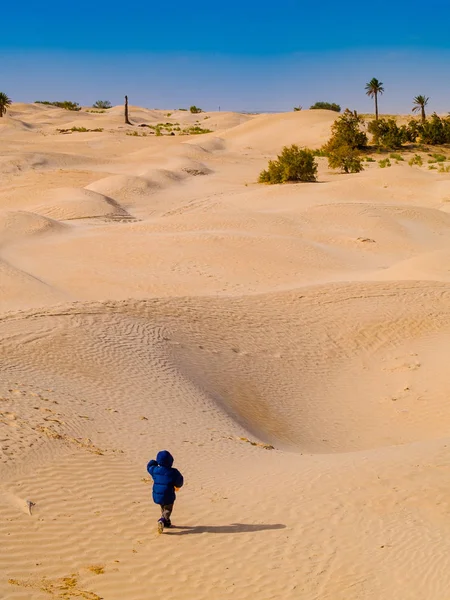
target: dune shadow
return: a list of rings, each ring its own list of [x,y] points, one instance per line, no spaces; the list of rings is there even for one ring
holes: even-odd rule
[[[234,523],[234,524],[219,526],[172,526],[170,529],[165,531],[170,535],[186,535],[207,533],[222,534],[229,534],[255,532],[270,530],[277,530],[286,528],[286,525],[282,524],[248,524]]]

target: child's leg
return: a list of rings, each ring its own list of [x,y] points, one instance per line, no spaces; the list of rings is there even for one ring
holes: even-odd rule
[[[167,505],[161,505],[161,513],[162,517],[167,524],[170,524],[170,519],[173,509],[173,504],[169,504]]]

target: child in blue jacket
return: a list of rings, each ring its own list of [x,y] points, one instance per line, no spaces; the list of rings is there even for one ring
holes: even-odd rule
[[[161,517],[158,521],[158,532],[162,533],[165,527],[171,527],[171,521],[170,519],[174,503],[176,499],[175,488],[182,488],[184,481],[182,474],[176,469],[172,467],[174,460],[170,452],[163,450],[157,454],[156,460],[151,460],[147,466],[147,470],[153,480],[153,501],[161,506]]]

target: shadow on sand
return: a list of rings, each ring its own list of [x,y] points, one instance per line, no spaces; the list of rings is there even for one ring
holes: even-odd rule
[[[170,535],[184,535],[208,533],[223,534],[229,534],[255,532],[269,530],[277,530],[286,528],[286,525],[282,524],[245,524],[235,523],[235,524],[220,526],[173,526],[164,532]]]

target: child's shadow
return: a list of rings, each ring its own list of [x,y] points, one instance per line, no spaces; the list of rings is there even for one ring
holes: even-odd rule
[[[283,524],[245,524],[235,523],[235,524],[219,526],[172,526],[170,529],[165,531],[171,535],[185,535],[206,533],[227,534],[252,532],[283,529],[287,526]]]

